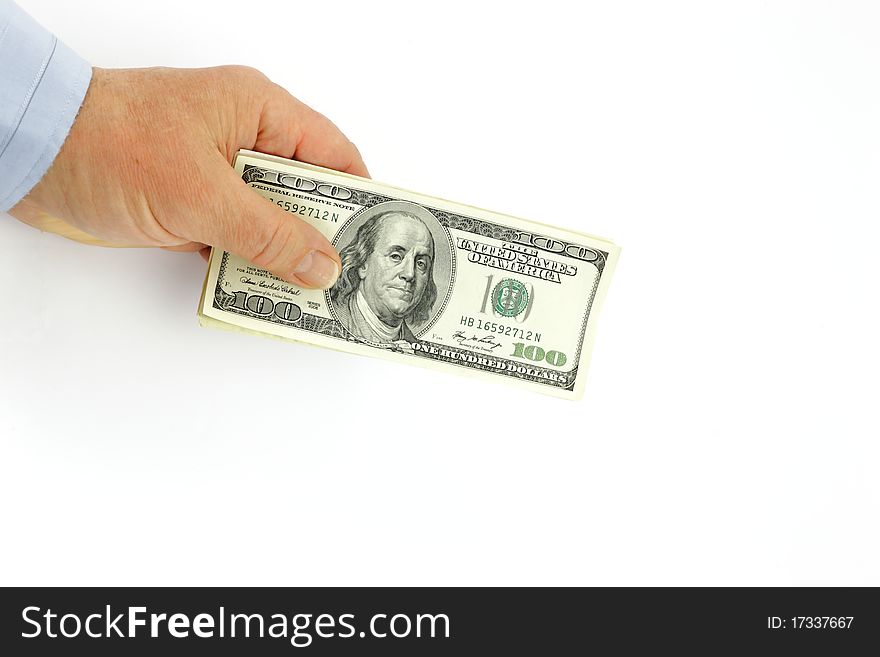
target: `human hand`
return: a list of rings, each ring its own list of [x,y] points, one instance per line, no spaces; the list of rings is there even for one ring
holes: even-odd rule
[[[31,225],[83,241],[110,246],[153,246],[179,251],[201,251],[206,257],[210,245],[232,252],[290,282],[305,287],[330,288],[341,270],[338,253],[318,231],[250,190],[229,165],[239,149],[250,149],[324,166],[357,175],[369,176],[357,148],[328,120],[255,71],[241,66],[201,69],[94,69],[92,81],[78,117],[54,162],[40,182],[9,213]]]

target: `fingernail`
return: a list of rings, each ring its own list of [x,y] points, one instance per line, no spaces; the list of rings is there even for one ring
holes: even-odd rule
[[[340,271],[336,261],[319,251],[313,250],[306,255],[292,273],[303,282],[313,287],[325,289],[331,287],[339,277]]]

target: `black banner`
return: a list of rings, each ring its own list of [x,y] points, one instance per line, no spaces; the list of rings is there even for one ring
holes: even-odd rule
[[[704,655],[739,650],[751,653],[848,655],[876,651],[880,637],[880,602],[876,589],[808,588],[791,589],[721,588],[628,589],[470,588],[269,588],[84,588],[6,589],[0,592],[0,655],[163,655],[359,655],[584,654],[595,649],[629,655],[638,650]]]

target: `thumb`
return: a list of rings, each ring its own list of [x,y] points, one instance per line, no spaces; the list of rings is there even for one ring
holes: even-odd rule
[[[197,209],[199,219],[191,229],[192,235],[184,235],[189,239],[211,245],[239,256],[291,283],[307,288],[329,288],[334,284],[341,270],[341,264],[338,254],[326,238],[315,228],[286,212],[248,187],[219,153],[206,172],[212,203]],[[205,206],[212,209],[205,215]]]

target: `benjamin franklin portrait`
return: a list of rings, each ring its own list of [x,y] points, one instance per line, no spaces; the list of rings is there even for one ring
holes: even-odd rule
[[[416,341],[415,332],[429,323],[438,306],[438,249],[441,262],[439,278],[443,294],[449,289],[450,249],[441,226],[427,210],[416,204],[403,201],[392,201],[379,204],[363,211],[352,225],[346,227],[340,237],[339,251],[342,262],[342,269],[339,279],[329,293],[333,309],[338,320],[353,337],[375,344],[391,344],[401,340],[412,342]]]

